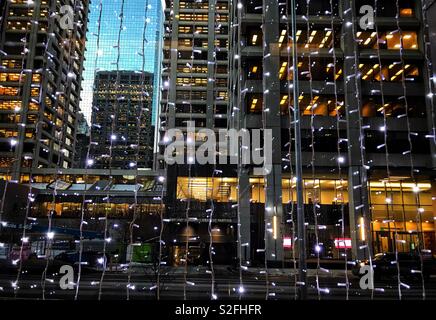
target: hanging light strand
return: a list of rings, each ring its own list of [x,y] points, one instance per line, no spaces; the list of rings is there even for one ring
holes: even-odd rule
[[[383,66],[381,57],[380,46],[380,35],[378,25],[378,23],[375,23],[375,28],[377,43],[376,42],[377,61],[379,65],[380,75],[379,85],[380,85],[381,104],[383,109],[383,126],[381,130],[384,136],[384,147],[385,153],[386,171],[388,183],[390,190],[390,199],[393,199],[393,192],[391,180],[390,159],[389,149],[388,142],[388,126],[386,105],[385,100],[384,85],[385,77],[383,73]],[[401,279],[400,270],[400,262],[398,258],[397,232],[395,215],[395,213],[393,217],[394,225],[394,247],[396,260],[397,284],[398,295],[400,300],[402,299]],[[394,213],[393,202],[387,204],[388,223],[390,226],[390,208]],[[375,19],[379,18],[378,17],[378,0],[374,0],[374,9]],[[386,183],[385,186],[386,189]]]
[[[109,182],[107,190],[106,199],[106,203],[109,208],[110,204],[110,192],[113,181],[113,171],[112,165],[114,144],[116,144],[116,139],[114,139],[116,131],[116,125],[115,127],[119,105],[119,100],[122,98],[119,96],[120,84],[120,70],[121,48],[121,35],[124,28],[124,18],[125,0],[121,0],[121,6],[119,16],[118,15],[120,22],[119,26],[117,42],[116,47],[117,51],[116,68],[116,76],[115,91],[116,95],[115,102],[115,106],[111,106],[113,113],[111,116],[111,133],[109,138],[110,142],[109,151]],[[107,267],[108,260],[106,255],[108,240],[108,210],[105,210],[104,225],[104,236],[102,264],[102,271],[100,281],[99,283],[98,300],[101,300],[102,295],[102,291],[104,279]],[[107,102],[110,99],[106,99]]]
[[[229,66],[234,68],[235,66],[237,71],[234,79],[232,78],[230,94],[231,100],[229,104],[231,107],[231,117],[233,120],[233,126],[240,130],[244,130],[246,128],[241,128],[241,107],[244,95],[241,85],[243,79],[242,74],[241,56],[242,50],[242,30],[241,26],[242,18],[242,5],[236,1],[230,1],[230,11],[232,15],[232,33],[231,31],[232,46],[235,50],[235,54],[229,58],[230,62]],[[243,283],[243,269],[242,248],[241,225],[241,212],[240,201],[238,198],[237,221],[237,246],[238,258],[239,280],[239,287],[237,291],[239,300],[242,300],[242,297],[245,290]],[[243,151],[241,142],[238,142],[238,177],[240,177],[245,174],[242,162],[242,151]],[[241,192],[241,184],[238,178],[238,193]]]
[[[420,172],[415,167],[413,156],[413,144],[411,138],[412,134],[409,113],[409,107],[407,95],[407,91],[405,71],[404,48],[403,32],[400,23],[401,10],[400,7],[400,1],[396,0],[396,14],[395,19],[400,42],[399,53],[401,70],[404,70],[401,74],[401,82],[403,91],[403,95],[405,111],[405,115],[407,130],[409,149],[405,153],[409,155],[411,179],[416,186],[417,181],[415,176],[415,172]],[[417,208],[416,216],[416,220],[418,236],[418,247],[417,247],[420,260],[420,274],[422,289],[422,299],[426,300],[426,292],[424,276],[424,265],[422,252],[424,244],[423,237],[422,219],[421,214],[419,211],[420,202],[419,197],[419,187],[415,193],[415,200]]]
[[[315,156],[316,152],[315,147],[315,132],[316,128],[314,123],[315,119],[315,109],[317,104],[314,100],[313,92],[314,92],[313,86],[312,63],[312,53],[310,50],[307,55],[308,63],[308,72],[307,76],[309,80],[309,105],[311,114],[310,118],[311,136],[311,162],[312,184],[312,196],[313,198],[312,211],[314,222],[315,248],[314,246],[317,264],[315,278],[318,300],[321,300],[321,290],[319,281],[321,244],[319,240],[318,217],[317,207],[319,206],[317,186],[315,162],[316,160]],[[307,48],[310,48],[311,40],[312,37],[310,25],[310,14],[311,2],[310,0],[306,0],[306,44]]]
[[[146,34],[148,23],[148,19],[149,0],[145,1],[144,15],[143,19],[144,19],[142,36],[141,47],[141,52],[137,54],[141,55],[141,61],[140,92],[140,96],[138,108],[138,114],[136,126],[137,126],[136,140],[135,165],[135,172],[134,201],[132,219],[129,224],[129,244],[132,249],[134,244],[133,233],[134,235],[133,229],[138,216],[138,193],[143,187],[139,180],[139,165],[141,158],[140,152],[141,148],[142,123],[144,116],[145,103],[149,104],[149,99],[144,102],[144,94],[147,98],[149,94],[145,80],[145,62],[146,64],[145,55],[145,48],[147,41]],[[129,262],[127,273],[128,273],[126,289],[126,300],[130,300],[130,291],[132,287],[131,282],[131,278],[132,272],[131,267],[132,261]],[[133,253],[132,258],[133,260]]]
[[[217,153],[216,146],[215,144],[214,155],[214,162],[211,180],[211,190],[209,216],[208,228],[209,240],[209,246],[208,250],[209,258],[211,286],[211,299],[214,300],[218,299],[215,289],[215,276],[214,261],[213,257],[214,253],[213,240],[213,230],[212,225],[214,217],[215,212],[214,189],[214,181],[217,175],[219,175],[219,171],[217,171]],[[214,45],[213,60],[208,62],[213,65],[213,79],[208,79],[208,83],[212,81],[214,103],[213,103],[214,115],[216,111],[216,94],[217,64],[217,53],[219,50],[219,42],[217,45],[216,37],[216,33],[220,27],[217,23],[219,14],[216,12],[217,0],[212,0],[213,6],[215,10],[213,10],[214,14],[214,35],[213,39]],[[220,184],[223,182],[222,177]],[[206,198],[208,194],[207,192]]]
[[[158,262],[156,280],[156,297],[159,301],[161,297],[161,293],[162,265],[166,262],[162,260],[163,254],[163,247],[164,243],[163,239],[163,235],[165,227],[165,204],[164,200],[165,194],[168,184],[168,174],[167,177],[162,183],[162,189],[160,199],[160,219],[159,242]],[[168,69],[168,73],[167,86],[164,81],[161,91],[166,91],[166,102],[164,107],[160,106],[164,112],[164,121],[161,122],[161,117],[158,113],[157,122],[158,130],[155,139],[159,139],[160,135],[160,129],[163,123],[165,123],[165,127],[171,129],[169,126],[169,115],[170,106],[175,107],[174,102],[170,102],[170,92],[171,74]],[[169,9],[170,13],[168,16],[168,25],[165,31],[171,37],[174,19],[174,7],[175,1],[171,1]],[[168,173],[168,168],[169,168],[164,152],[163,168],[163,172]],[[172,48],[173,42],[171,42],[170,51],[178,49],[176,48]],[[164,143],[166,136],[164,133]]]
[[[74,300],[78,300],[82,270],[83,244],[83,227],[85,223],[85,209],[87,201],[86,198],[89,185],[92,185],[92,182],[88,184],[89,173],[89,169],[93,164],[94,160],[90,158],[93,138],[93,131],[91,127],[89,138],[90,143],[88,144],[86,152],[85,166],[84,179],[84,187],[81,206],[81,210],[79,230],[79,246],[78,269],[78,275],[77,279],[75,295]],[[99,58],[101,34],[101,27],[103,7],[103,0],[99,0],[98,9],[97,33],[96,36],[96,53],[94,59],[94,66],[93,70],[94,78],[95,79],[97,74]],[[92,105],[93,112],[98,111],[96,106]],[[94,90],[96,89],[94,83]]]
[[[265,285],[265,300],[268,300],[270,291],[269,275],[268,262],[268,256],[269,252],[268,247],[269,242],[268,240],[269,224],[267,214],[267,189],[271,187],[268,184],[268,181],[265,177],[263,178],[264,184],[265,204],[263,212],[264,216],[264,263]],[[269,46],[272,44],[266,42],[266,12],[270,10],[277,9],[275,8],[270,8],[266,1],[263,1],[262,8],[263,8],[262,21],[262,25],[263,39],[262,48],[263,56],[262,63],[263,77],[267,76],[269,71],[270,70],[266,71],[265,57],[270,57],[270,50]],[[268,110],[268,106],[266,105],[265,98],[270,88],[265,88],[265,83],[264,81],[263,86],[264,93],[263,91],[262,120],[262,127],[264,134],[266,131],[266,124],[267,120],[266,118]],[[275,189],[275,184],[271,188]],[[242,19],[238,22],[241,23]]]
[[[362,109],[360,83],[360,73],[358,69],[359,63],[358,50],[354,50],[353,61],[354,59],[354,74],[352,75],[357,99],[357,109],[350,112],[356,111],[359,115],[358,125],[359,131],[360,160],[362,169],[361,174],[362,203],[362,207],[360,210],[364,221],[371,221],[370,214],[368,211],[367,205],[369,201],[367,194],[367,187],[369,182],[367,177],[367,173],[370,169],[370,167],[367,163],[365,155],[365,132],[363,128]],[[344,11],[344,16],[348,16],[352,20],[345,23],[347,27],[349,22],[351,22],[351,31],[354,43],[357,44],[359,43],[356,32],[356,15],[353,1],[349,1],[350,8]],[[370,269],[373,270],[372,255],[372,245],[368,240],[371,233],[371,227],[369,223],[365,223],[364,231],[366,242],[363,246],[359,247],[358,250],[367,250]],[[372,285],[371,290],[371,301],[374,297],[374,289]],[[344,79],[344,81],[349,81],[348,79]],[[362,189],[366,187],[366,191]]]
[[[292,90],[296,90],[291,81],[291,63],[293,68],[298,68],[298,65],[293,65],[291,54],[291,45],[296,47],[297,42],[293,35],[291,37],[291,29],[289,24],[291,20],[289,16],[290,7],[289,6],[289,1],[286,1],[285,8],[287,44],[287,70],[286,74],[287,78],[287,91],[288,99],[287,110],[289,126],[289,131],[288,154],[290,175],[289,184],[289,202],[290,208],[288,221],[290,222],[291,226],[292,261],[293,265],[293,281],[291,285],[291,291],[293,287],[293,294],[294,300],[298,300],[298,292],[297,288],[298,278],[297,263],[294,244],[296,237],[295,231],[296,227],[295,221],[294,200],[293,187],[292,182],[294,177],[293,162],[293,148],[292,144],[293,138],[293,120],[294,122],[293,112],[299,112],[299,110],[293,110],[292,100],[291,98],[293,95]],[[298,79],[292,79],[292,81],[298,81]]]
[[[183,294],[184,300],[187,300],[187,287],[188,283],[192,285],[192,283],[188,282],[189,270],[189,247],[190,241],[189,234],[190,222],[189,224],[193,193],[192,192],[193,183],[192,178],[192,166],[195,162],[195,155],[191,158],[189,150],[193,148],[195,154],[196,141],[196,135],[195,131],[191,137],[188,130],[187,135],[187,146],[188,152],[187,156],[188,170],[188,193],[187,206],[185,212],[186,227],[185,238],[185,247],[184,270],[184,277]],[[196,29],[196,22],[193,18],[192,29],[191,54],[191,59],[189,68],[190,72],[189,97],[190,118],[188,123],[192,124],[193,120],[192,91],[192,86],[194,78],[194,74],[193,70],[195,61],[195,52],[196,54],[195,43],[197,30]],[[195,18],[197,7],[196,0],[194,2],[192,14]],[[209,184],[206,178],[206,198],[209,191]],[[177,68],[177,66],[173,66],[171,67]],[[192,143],[192,147],[188,146]],[[174,91],[177,88],[173,88]]]
[[[333,0],[330,0],[330,23],[331,39],[330,52],[332,56],[333,72],[334,100],[336,120],[337,158],[339,189],[339,194],[338,198],[341,204],[340,208],[341,216],[340,226],[341,232],[341,238],[345,240],[345,210],[344,187],[342,172],[341,158],[341,144],[342,140],[341,135],[341,127],[342,117],[340,111],[342,106],[339,101],[338,94],[338,84],[336,76],[337,74],[337,63],[338,63],[335,44],[336,37],[335,20],[335,9]],[[338,253],[344,257],[344,267],[345,289],[346,290],[345,295],[346,300],[349,300],[349,293],[350,283],[348,273],[348,259],[347,250],[345,247],[342,253],[340,249]]]

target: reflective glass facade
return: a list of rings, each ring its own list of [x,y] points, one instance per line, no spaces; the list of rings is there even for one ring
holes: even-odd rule
[[[159,60],[161,43],[160,39],[163,22],[163,8],[160,0],[150,0],[146,1],[136,0],[125,1],[123,27],[120,39],[120,51],[119,70],[142,71],[142,43],[144,28],[144,19],[148,19],[145,34],[145,62],[144,71],[158,75],[160,68]],[[116,70],[116,64],[118,53],[117,43],[120,25],[121,0],[102,0],[102,7],[100,42],[100,46],[97,50],[98,29],[100,9],[99,8],[100,0],[93,0],[90,6],[90,10],[85,59],[85,70],[83,74],[83,87],[81,109],[90,123],[92,109],[95,59],[98,54],[97,68],[101,71],[111,71]],[[153,108],[153,124],[158,101],[158,85],[159,77],[155,77]]]

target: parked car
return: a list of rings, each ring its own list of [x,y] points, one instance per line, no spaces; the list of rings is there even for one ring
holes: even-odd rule
[[[108,264],[110,259],[108,254],[104,255],[102,252],[94,251],[83,251],[81,261],[82,266],[91,269],[101,269],[104,264],[106,258],[106,264]],[[55,261],[58,261],[75,266],[78,266],[79,262],[79,252],[75,251],[71,251],[69,252],[65,252],[60,254],[55,257]]]
[[[400,276],[404,278],[416,279],[421,277],[421,266],[424,277],[427,281],[431,275],[436,275],[436,259],[431,255],[423,255],[423,262],[421,265],[421,258],[419,254],[415,253],[398,253],[398,261]],[[397,259],[395,253],[379,253],[381,254],[376,254],[372,260],[372,264],[374,272],[374,279],[378,280],[384,278],[396,278],[398,274],[398,267],[396,263]],[[360,271],[362,267],[371,265],[369,260],[363,260],[356,263],[352,271],[355,276],[361,276]]]

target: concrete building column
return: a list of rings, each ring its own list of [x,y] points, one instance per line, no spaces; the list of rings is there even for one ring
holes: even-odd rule
[[[168,83],[169,83],[167,90],[168,90],[168,110],[166,110],[167,114],[165,126],[167,130],[175,127],[176,119],[176,113],[177,73],[178,49],[178,40],[179,34],[178,30],[179,26],[179,1],[173,1],[173,8],[172,6],[173,13],[171,27],[170,61],[170,66]],[[165,183],[167,202],[166,200],[168,213],[172,211],[176,205],[177,183],[178,170],[177,165],[167,166]]]
[[[279,3],[275,0],[264,0],[263,5],[263,70],[264,74],[263,79],[263,120],[264,128],[272,131],[272,165],[269,172],[265,172],[265,222],[266,260],[271,262],[278,263],[283,261],[282,225],[283,221],[282,192],[282,180],[281,129],[280,98],[280,82],[279,78],[280,58],[279,38],[280,34],[279,25]]]
[[[240,25],[242,16],[242,10],[237,7],[238,1],[233,0],[231,4],[229,0],[230,9],[229,11],[230,21],[238,26],[231,30],[229,35],[230,51],[229,64],[235,71],[229,73],[229,79],[231,87],[229,94],[229,105],[228,116],[230,119],[228,122],[230,128],[233,128],[239,131],[246,128],[246,120],[245,113],[242,109],[242,99],[243,101],[242,87],[246,80],[242,73],[240,46],[236,45],[241,42],[241,29]],[[238,229],[237,231],[240,236],[240,246],[238,243],[238,257],[243,265],[249,265],[250,261],[255,257],[252,255],[251,238],[251,208],[250,204],[251,192],[251,186],[249,181],[250,173],[249,167],[242,164],[242,155],[239,155],[238,174]],[[235,41],[236,46],[232,46],[233,41]],[[242,142],[239,142],[239,146],[242,146]],[[234,58],[239,55],[239,58]]]
[[[355,78],[358,73],[358,62],[355,58],[355,54],[359,54],[358,44],[355,40],[355,34],[357,31],[357,22],[353,17],[357,17],[354,1],[348,0],[343,0],[340,11],[343,15],[343,21],[341,45],[344,55],[344,80],[345,108],[347,120],[348,156],[348,164],[349,168],[348,177],[349,210],[350,226],[350,231],[352,242],[352,255],[353,259],[362,259],[368,256],[367,250],[364,245],[372,246],[372,242],[370,238],[370,223],[367,174],[363,157],[365,157],[363,146],[364,146],[364,137],[361,137],[362,125],[360,110],[361,98],[361,81],[360,77]],[[363,227],[366,232],[361,232]]]

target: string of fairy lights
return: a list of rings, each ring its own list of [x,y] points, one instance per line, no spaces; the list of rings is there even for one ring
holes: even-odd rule
[[[345,238],[345,210],[344,187],[344,183],[342,175],[342,167],[340,159],[343,159],[341,152],[341,143],[344,142],[341,136],[341,115],[340,110],[343,104],[339,102],[338,93],[338,84],[336,76],[337,74],[337,63],[338,63],[335,44],[336,37],[335,20],[336,15],[335,14],[334,1],[330,0],[330,29],[326,28],[326,30],[331,32],[331,43],[329,51],[332,56],[332,62],[330,65],[333,69],[334,107],[335,105],[336,121],[336,136],[337,142],[336,146],[337,150],[337,161],[336,161],[338,170],[339,190],[340,190],[337,198],[340,202],[340,208],[341,216],[340,223],[341,237],[343,242]],[[339,248],[339,254],[343,256],[344,260],[344,275],[345,283],[338,283],[338,287],[345,287],[345,297],[347,301],[349,298],[350,282],[348,276],[348,256],[346,246],[344,246],[343,252]],[[336,183],[335,181],[335,190],[337,190]]]
[[[164,244],[163,235],[165,227],[164,222],[170,222],[171,220],[165,218],[164,210],[165,206],[165,190],[168,189],[168,179],[162,178],[162,182],[165,182],[165,185],[162,189],[160,200],[160,218],[159,243],[158,264],[156,282],[156,296],[157,300],[160,300],[161,296],[162,265],[164,265],[163,256]],[[168,78],[162,83],[161,91],[166,91],[166,97],[161,97],[167,101],[163,109],[164,117],[164,121],[158,120],[159,132],[161,129],[160,125],[168,128],[170,127],[169,118],[170,109],[175,107],[174,103],[170,101],[170,89],[171,75],[170,68],[167,67],[162,69],[162,72],[168,72]],[[173,32],[179,32],[173,30],[173,25],[175,18],[174,8],[175,4],[173,0],[170,3],[170,7],[168,7],[169,13],[166,17],[168,23],[164,31],[170,38]],[[168,172],[169,167],[166,159],[166,155],[164,155],[162,172]],[[170,142],[170,138],[165,133],[163,136],[163,141],[165,144]],[[171,56],[174,49],[170,45],[170,56]]]
[[[359,225],[360,229],[363,229],[364,239],[361,239],[364,244],[357,248],[359,250],[367,253],[371,270],[373,270],[372,257],[372,245],[369,241],[371,233],[371,227],[369,223],[370,219],[370,214],[368,206],[369,200],[367,194],[367,189],[368,183],[367,172],[371,169],[366,159],[365,152],[365,126],[363,125],[362,112],[362,107],[360,81],[360,77],[361,75],[358,69],[359,59],[357,50],[353,50],[355,53],[351,56],[344,56],[344,59],[349,59],[353,61],[353,68],[354,74],[347,76],[343,81],[351,81],[354,85],[356,106],[350,105],[346,106],[347,118],[352,116],[353,112],[359,114],[357,124],[359,132],[359,150],[361,171],[357,173],[360,177],[360,185],[354,186],[361,191],[362,204],[354,208],[361,218]],[[358,43],[357,35],[355,21],[357,21],[355,10],[352,7],[354,2],[348,2],[349,7],[343,11],[344,18],[348,21],[345,22],[345,27],[351,29],[352,38],[354,48]],[[371,285],[371,300],[374,296],[374,287]]]
[[[187,298],[187,285],[194,286],[194,282],[188,280],[189,270],[190,236],[190,213],[191,209],[193,192],[192,183],[192,167],[195,163],[195,156],[192,154],[195,153],[196,137],[196,133],[188,130],[187,135],[187,153],[188,175],[188,192],[187,207],[185,213],[186,224],[185,239],[184,273],[183,296],[185,301]],[[192,89],[194,77],[194,73],[193,71],[195,60],[195,54],[198,52],[195,48],[195,43],[197,31],[195,18],[192,21],[191,59],[188,67],[190,71],[189,98],[189,106],[190,112],[189,127],[194,123],[193,120]],[[193,8],[193,17],[196,16],[196,9],[197,11],[196,1],[194,1]],[[206,198],[209,191],[208,183],[206,181]],[[195,221],[197,218],[191,218]]]
[[[231,94],[232,99],[230,103],[231,107],[231,115],[234,120],[234,125],[237,129],[241,129],[241,107],[243,98],[245,95],[246,90],[241,88],[241,83],[243,79],[242,72],[241,56],[242,50],[242,42],[241,38],[242,32],[242,25],[241,27],[243,5],[239,2],[233,3],[233,0],[230,4],[230,11],[232,14],[232,30],[231,34],[232,46],[235,50],[235,54],[230,58],[231,63],[230,66],[236,69],[235,82],[232,81],[229,94]],[[245,291],[243,277],[244,264],[243,263],[242,252],[243,246],[241,232],[241,205],[240,200],[238,197],[237,208],[237,256],[239,275],[239,285],[237,289],[238,297],[240,301]],[[242,145],[241,141],[238,141],[238,163],[241,163],[242,151]],[[243,167],[238,164],[238,173],[240,177],[243,172]],[[241,192],[242,188],[241,184],[238,180],[238,192]],[[233,92],[237,92],[234,96]]]
[[[399,36],[400,45],[399,48],[400,66],[403,71],[401,74],[401,82],[403,90],[403,95],[405,112],[405,116],[407,128],[407,134],[409,146],[409,150],[403,151],[403,155],[407,154],[410,161],[410,171],[411,179],[414,184],[413,190],[415,197],[417,211],[416,212],[416,221],[418,236],[418,244],[417,249],[420,260],[420,270],[411,270],[411,272],[418,273],[420,274],[422,289],[422,297],[424,301],[426,298],[426,292],[424,276],[424,266],[422,250],[425,250],[425,245],[423,240],[422,221],[420,206],[419,194],[420,190],[417,184],[415,174],[420,172],[415,165],[413,155],[413,150],[412,135],[419,135],[416,133],[411,131],[411,126],[409,114],[409,104],[408,102],[405,69],[404,50],[404,43],[403,32],[400,23],[400,16],[401,12],[399,0],[396,0],[396,13],[395,17],[397,29]],[[401,282],[400,285],[410,289],[410,286]],[[397,260],[397,266],[399,263],[398,258]]]
[[[217,156],[219,156],[216,149],[214,151],[214,161],[211,179],[211,187],[210,208],[205,211],[209,218],[208,224],[209,244],[208,251],[210,269],[206,272],[210,272],[211,290],[210,296],[211,300],[217,300],[218,296],[216,292],[216,284],[214,264],[214,255],[213,226],[213,222],[215,211],[214,189],[215,183],[215,177],[221,173],[221,171],[217,169]],[[217,0],[212,0],[211,9],[213,10],[214,30],[213,36],[214,50],[212,54],[213,61],[208,61],[208,69],[211,64],[213,67],[213,77],[208,79],[208,83],[212,83],[213,93],[213,105],[208,107],[213,107],[214,115],[216,111],[216,83],[218,67],[217,58],[217,53],[220,49],[219,40],[217,44],[216,32],[220,30],[221,26],[217,22],[219,15],[216,11],[217,4]],[[221,177],[220,184],[223,182]],[[208,193],[207,191],[206,196],[207,198]]]
[[[284,15],[286,23],[287,46],[286,50],[287,54],[287,62],[288,72],[286,73],[287,79],[287,84],[286,82],[288,101],[287,108],[287,112],[289,124],[289,131],[288,152],[287,156],[289,159],[289,165],[288,163],[290,173],[289,186],[289,200],[288,205],[290,208],[289,217],[285,222],[290,223],[291,231],[291,244],[295,243],[296,237],[295,232],[296,226],[295,221],[294,200],[294,195],[292,183],[294,175],[292,153],[293,155],[292,139],[293,141],[293,131],[292,124],[294,120],[293,113],[294,112],[291,97],[293,96],[292,91],[294,88],[293,82],[297,79],[291,79],[291,75],[294,68],[298,68],[298,64],[293,66],[291,55],[291,46],[297,45],[296,36],[297,35],[291,34],[289,13],[290,9],[288,0],[285,3],[285,15]],[[298,293],[297,286],[298,278],[296,252],[293,248],[292,253],[293,277],[293,282],[291,286],[291,291],[293,287],[293,294],[294,300],[298,300]],[[286,171],[286,165],[284,169]]]
[[[145,78],[145,48],[147,40],[146,37],[146,32],[149,20],[148,15],[148,10],[150,9],[149,0],[145,0],[144,17],[141,47],[141,51],[137,53],[141,57],[142,63],[141,67],[140,86],[141,88],[138,108],[136,109],[140,111],[137,117],[137,132],[136,145],[132,147],[136,149],[134,165],[136,169],[134,192],[134,198],[132,219],[129,225],[129,239],[131,248],[134,245],[133,232],[138,215],[138,192],[143,187],[139,180],[139,172],[140,154],[141,148],[146,146],[141,146],[142,123],[144,114],[144,111],[149,110],[145,106],[144,96],[149,98],[149,93],[146,89]],[[126,299],[130,301],[130,290],[134,288],[131,283],[131,278],[132,272],[131,263],[128,266],[127,274],[128,273],[126,289]]]
[[[375,28],[377,43],[376,42],[377,60],[380,71],[380,78],[379,82],[380,88],[381,104],[383,107],[383,125],[380,129],[384,135],[384,145],[382,145],[385,151],[386,171],[387,179],[390,190],[390,197],[386,199],[392,199],[393,197],[392,183],[390,165],[390,158],[388,142],[388,132],[387,111],[385,108],[385,98],[384,85],[385,77],[383,73],[383,67],[380,50],[380,39],[379,28],[377,23],[375,23]],[[397,228],[395,227],[394,246],[396,260],[397,278],[397,284],[399,299],[401,300],[402,296],[401,281],[400,265],[398,257],[397,234]],[[393,206],[392,201],[387,201],[387,212],[388,218],[387,222],[390,226],[391,221],[389,215],[390,208],[393,212]],[[376,0],[374,2],[374,16],[376,20],[378,17],[378,1]],[[396,226],[396,220],[394,215],[392,222],[393,221]]]
[[[320,271],[320,253],[322,249],[319,238],[318,217],[318,210],[319,205],[318,192],[315,168],[315,132],[316,128],[314,123],[315,119],[315,109],[318,105],[314,100],[314,91],[316,91],[313,87],[312,62],[312,56],[318,53],[310,51],[307,55],[308,66],[307,77],[309,81],[309,97],[311,138],[311,160],[310,164],[312,176],[312,182],[311,195],[313,200],[312,211],[314,222],[315,248],[314,246],[316,257],[316,267],[315,280],[318,299],[321,300],[321,293],[319,273]],[[310,18],[311,0],[306,0],[306,16],[304,19],[306,22],[306,47],[310,47],[312,37],[310,23]]]
[[[269,296],[269,290],[270,286],[269,281],[268,258],[268,239],[269,225],[266,208],[267,204],[267,199],[266,194],[268,186],[267,180],[268,179],[264,178],[264,187],[265,201],[264,220],[263,218],[264,226],[264,242],[264,248],[259,250],[264,253],[263,266],[264,270],[260,270],[265,274],[265,300],[268,300]],[[262,1],[262,13],[263,11],[262,20],[263,42],[262,45],[262,59],[263,75],[266,77],[270,75],[269,72],[271,71],[265,69],[266,65],[265,60],[271,56],[270,49],[270,43],[267,43],[265,38],[266,36],[266,20],[268,12],[271,9],[266,1]],[[265,88],[265,84],[263,84],[263,94],[262,117],[262,128],[264,133],[266,130],[266,113],[269,112],[269,107],[265,101],[270,88]],[[270,16],[269,19],[272,20]]]
[[[89,171],[90,167],[94,164],[95,160],[91,158],[91,149],[93,145],[93,130],[91,129],[89,133],[89,143],[86,149],[85,167],[84,178],[84,187],[81,205],[79,231],[79,243],[78,266],[78,272],[77,281],[75,285],[75,295],[74,299],[77,300],[79,295],[81,277],[82,273],[83,243],[84,238],[83,235],[83,230],[84,226],[88,224],[85,220],[86,205],[91,201],[86,199],[89,183],[88,185],[89,177]],[[98,68],[97,68],[99,60],[100,55],[101,37],[102,15],[103,9],[103,0],[100,0],[98,4],[98,12],[97,29],[97,33],[91,35],[96,37],[96,54],[94,58],[94,66],[93,68],[94,80],[96,76]],[[92,106],[93,112],[98,112],[98,107],[94,105]]]
[[[113,151],[118,138],[116,130],[116,120],[118,116],[120,101],[124,100],[124,97],[120,96],[120,77],[121,79],[120,70],[121,48],[121,36],[124,29],[124,18],[125,0],[121,0],[120,12],[118,18],[120,22],[119,26],[117,42],[115,46],[117,50],[117,55],[115,64],[116,66],[115,100],[115,104],[111,109],[113,113],[110,115],[111,119],[111,133],[109,138],[110,142],[109,151],[109,187],[107,188],[106,201],[108,208],[110,205],[110,198],[111,200],[110,187],[113,182],[113,170],[112,166],[113,160]],[[102,295],[103,283],[106,272],[108,259],[106,254],[107,248],[107,244],[112,240],[108,235],[108,210],[105,210],[104,225],[104,238],[102,258],[102,271],[99,285],[98,300],[101,300]],[[128,283],[128,288],[132,289],[135,287],[129,284]],[[107,99],[105,104],[109,104],[109,99]]]
[[[237,21],[236,28],[236,35],[235,39],[237,50],[236,56],[234,58],[237,64],[237,84],[235,89],[237,90],[237,105],[236,109],[237,117],[237,128],[241,129],[242,125],[241,122],[242,112],[241,110],[242,102],[245,97],[245,92],[247,91],[242,92],[241,82],[243,81],[242,61],[241,57],[243,44],[242,39],[242,13],[243,5],[239,1],[234,9],[236,12]],[[240,207],[240,202],[238,203],[237,226],[237,238],[239,257],[238,255],[239,269],[239,286],[237,290],[239,299],[241,301],[246,290],[244,286],[243,274],[244,266],[242,254],[243,245],[242,240],[242,235],[241,231],[242,225],[241,217],[242,211]],[[239,151],[238,161],[242,161],[243,142],[238,140],[238,153]],[[242,167],[241,165],[238,172],[242,173]],[[238,184],[238,191],[241,186],[242,185]]]

